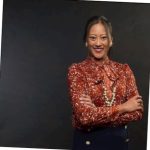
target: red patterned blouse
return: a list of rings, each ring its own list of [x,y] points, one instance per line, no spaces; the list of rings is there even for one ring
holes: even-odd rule
[[[73,121],[73,126],[79,129],[83,129],[88,130],[97,127],[106,126],[104,127],[111,126],[115,126],[127,124],[129,122],[138,120],[142,118],[142,111],[136,111],[128,113],[119,114],[116,106],[126,101],[137,94],[138,92],[135,80],[133,73],[130,68],[127,64],[122,64],[108,59],[103,63],[101,65],[97,63],[89,57],[81,62],[72,64],[69,68],[68,77],[68,81],[72,107],[73,109],[73,116],[72,123]],[[105,84],[107,91],[107,95],[109,99],[112,97],[113,93],[112,89],[114,85],[116,88],[115,100],[114,100],[112,105],[108,106],[104,97],[104,93],[103,84]],[[86,94],[91,97],[93,104],[97,107],[90,107],[80,102],[80,98],[82,94]]]

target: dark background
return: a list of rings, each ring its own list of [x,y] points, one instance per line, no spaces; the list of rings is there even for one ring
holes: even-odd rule
[[[114,45],[111,51],[112,59],[122,63],[128,63],[132,69],[136,78],[140,93],[143,97],[145,108],[143,120],[134,123],[130,123],[129,127],[130,137],[130,150],[146,150],[147,130],[148,100],[148,91],[150,60],[150,41],[150,4],[125,3],[109,2],[86,2],[38,0],[4,0],[2,39],[2,70],[0,82],[0,146],[23,147],[67,149],[71,148],[72,136],[71,113],[71,108],[67,86],[67,68],[74,62],[78,62],[87,57],[87,51],[82,40],[85,23],[92,15],[105,15],[111,22],[113,27]]]

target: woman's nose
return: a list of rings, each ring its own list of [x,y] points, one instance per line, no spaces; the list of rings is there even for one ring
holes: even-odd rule
[[[97,38],[96,43],[97,46],[100,46],[101,45],[101,41],[100,38]]]

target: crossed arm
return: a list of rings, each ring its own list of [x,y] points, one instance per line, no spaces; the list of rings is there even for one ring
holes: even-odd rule
[[[106,106],[101,107],[97,107],[93,104],[89,95],[85,95],[86,91],[86,81],[84,76],[80,70],[77,64],[73,64],[69,69],[68,76],[68,80],[70,92],[72,106],[75,117],[83,126],[96,126],[105,124],[110,123],[113,125],[118,125],[125,124],[131,121],[135,121],[141,119],[143,110],[142,101],[141,96],[139,96],[136,85],[134,76],[129,66],[127,65],[125,66],[127,85],[127,102],[124,103],[120,105],[108,107]]]

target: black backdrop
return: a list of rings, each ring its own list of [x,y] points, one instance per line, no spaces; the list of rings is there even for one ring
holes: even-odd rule
[[[140,93],[143,97],[145,108],[144,117],[142,121],[134,123],[130,123],[129,127],[130,137],[130,150],[146,150],[148,103],[148,88],[150,61],[149,59],[150,55],[149,46],[150,48],[150,4],[116,3],[118,2],[85,2],[65,1],[35,0],[4,0],[3,19],[2,42],[2,70],[0,82],[0,146],[46,148],[60,148],[64,149],[71,148],[72,137],[71,114],[71,107],[68,94],[67,83],[67,68],[74,62],[82,61],[87,55],[87,51],[82,40],[85,22],[88,18],[94,15],[105,15],[111,22],[113,27],[114,45],[111,51],[112,60],[113,59],[122,63],[128,63],[131,67],[135,74]]]

